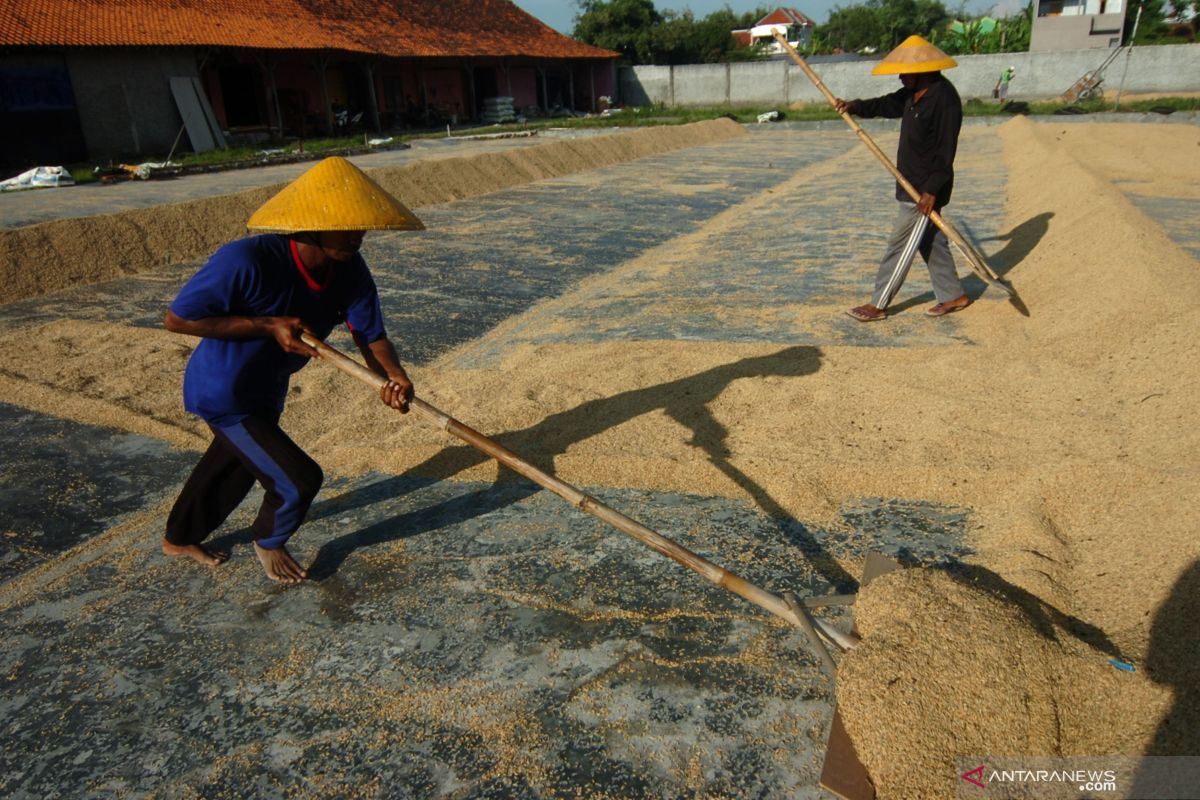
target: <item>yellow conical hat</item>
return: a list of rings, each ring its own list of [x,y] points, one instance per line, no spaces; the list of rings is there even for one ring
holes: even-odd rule
[[[285,187],[256,211],[247,223],[248,229],[285,233],[342,230],[424,230],[424,225],[413,213],[368,176],[344,158],[331,156],[321,161]]]
[[[912,35],[894,49],[877,64],[871,72],[875,75],[888,75],[933,72],[956,67],[957,62],[938,48],[919,35]]]

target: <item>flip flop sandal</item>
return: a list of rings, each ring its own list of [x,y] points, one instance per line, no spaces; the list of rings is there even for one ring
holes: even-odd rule
[[[970,303],[959,305],[949,306],[943,303],[939,303],[925,311],[926,315],[932,317],[939,317],[965,309]]]
[[[881,320],[887,317],[887,312],[884,310],[875,310],[873,311],[864,306],[847,309],[846,314],[861,322],[868,322]]]

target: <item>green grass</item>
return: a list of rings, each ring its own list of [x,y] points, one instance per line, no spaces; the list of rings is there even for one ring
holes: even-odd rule
[[[1148,112],[1156,108],[1168,107],[1178,111],[1200,110],[1200,97],[1171,97],[1167,98],[1129,100],[1124,98],[1120,103],[1119,112]]]
[[[796,108],[725,106],[690,108],[669,108],[662,106],[631,107],[607,116],[544,118],[531,119],[523,123],[469,127],[452,128],[453,137],[531,131],[553,128],[577,129],[677,125],[729,116],[739,123],[755,123],[759,114],[778,110],[783,121],[835,120],[840,117],[826,103],[815,103]],[[223,164],[268,163],[271,159],[294,158],[302,154],[316,157],[364,150],[363,134],[348,137],[292,141],[285,144],[231,148],[198,154],[190,153],[174,154],[172,161],[184,167],[215,167]],[[1200,97],[1166,97],[1162,98],[1122,100],[1118,110],[1123,113],[1146,113],[1157,108],[1169,108],[1179,111],[1200,110]],[[971,99],[964,103],[964,115],[970,117],[1006,115],[992,100]],[[443,129],[418,132],[391,133],[394,143],[447,137]],[[1073,104],[1085,113],[1114,111],[1115,97],[1110,97]],[[1052,115],[1069,104],[1058,101],[1029,101],[1029,115]],[[97,180],[92,163],[67,165],[77,183],[88,183]],[[165,161],[165,155],[140,160],[148,162]],[[272,156],[264,156],[262,150],[282,150]],[[390,134],[367,134],[384,138]]]
[[[227,164],[268,163],[272,160],[290,159],[302,155],[320,156],[345,152],[364,148],[363,138],[361,134],[350,137],[317,139],[290,142],[279,145],[266,144],[250,147],[234,147],[200,153],[177,153],[171,156],[171,162],[185,168],[214,167]],[[100,180],[93,170],[103,167],[114,167],[120,162],[98,165],[90,163],[72,164],[67,167],[77,183],[88,183]],[[166,155],[136,159],[125,162],[131,164],[166,161]]]

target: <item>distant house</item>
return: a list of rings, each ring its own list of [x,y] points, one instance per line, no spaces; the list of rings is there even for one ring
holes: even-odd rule
[[[795,9],[780,7],[761,19],[752,28],[735,30],[730,33],[740,46],[747,47],[763,43],[768,53],[783,54],[783,49],[773,37],[774,32],[782,33],[794,48],[801,50],[809,49],[812,39],[812,31],[816,23]]]
[[[1037,0],[1037,16],[1033,19],[1029,52],[1118,47],[1122,44],[1121,40],[1126,8],[1125,0]]]
[[[226,137],[246,140],[330,134],[353,126],[381,131],[408,126],[431,127],[457,120],[479,119],[488,97],[512,97],[515,108],[597,110],[598,97],[614,94],[616,53],[577,42],[557,32],[505,0],[0,0],[0,125],[5,141],[0,166],[18,167],[114,157],[165,156],[177,142],[201,151]]]

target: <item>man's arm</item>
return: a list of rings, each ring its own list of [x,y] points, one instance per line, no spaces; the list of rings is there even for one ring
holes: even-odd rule
[[[208,338],[231,340],[255,338],[274,338],[281,348],[286,352],[311,358],[319,356],[317,351],[302,341],[300,337],[305,328],[302,320],[298,317],[268,316],[259,317],[237,316],[208,317],[195,320],[184,319],[169,309],[163,323],[165,328],[171,332]]]
[[[888,95],[870,99],[857,99],[846,101],[839,98],[835,98],[835,109],[840,112],[844,112],[864,118],[882,117],[887,118],[898,118],[903,116],[906,98],[912,93],[909,89],[902,89]]]
[[[364,346],[360,344],[359,349],[367,365],[380,376],[387,378],[387,382],[381,387],[380,394],[381,400],[387,405],[403,413],[408,413],[409,404],[414,392],[413,386],[404,369],[401,365],[394,347],[390,340],[385,336]]]

